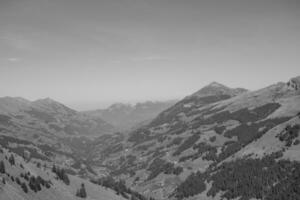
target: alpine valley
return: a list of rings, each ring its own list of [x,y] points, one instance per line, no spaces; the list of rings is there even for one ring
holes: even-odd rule
[[[230,88],[219,83],[214,82],[179,101],[141,103],[134,106],[116,104],[105,110],[79,112],[49,98],[35,101],[31,101],[18,97],[0,97],[0,176],[2,180],[0,184],[0,199],[26,200],[53,199],[78,199],[82,198],[106,200],[125,199],[143,200],[148,199],[197,199],[210,200],[233,199],[247,200],[260,199],[273,200],[277,199],[292,200],[300,199],[300,76],[287,81],[274,84],[256,91],[251,91],[241,88]]]

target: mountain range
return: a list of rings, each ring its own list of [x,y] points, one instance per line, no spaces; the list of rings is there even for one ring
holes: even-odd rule
[[[119,130],[129,130],[135,127],[139,126],[143,123],[145,124],[149,122],[161,112],[175,104],[177,100],[171,100],[167,101],[160,101],[162,102],[157,101],[155,102],[149,101],[135,104],[135,105],[120,103],[116,103],[112,105],[106,109],[101,109],[90,111],[83,112],[86,114],[99,117],[111,124]]]
[[[217,82],[213,82],[179,101],[153,103],[149,102],[133,105],[116,104],[105,110],[78,112],[50,99],[43,99],[32,102],[21,98],[4,97],[0,99],[0,143],[7,155],[11,152],[17,156],[23,156],[25,150],[30,153],[31,160],[28,165],[33,162],[52,163],[62,166],[72,174],[84,180],[99,177],[111,177],[117,180],[124,180],[125,186],[148,198],[163,199],[248,199],[299,199],[300,175],[300,77],[295,77],[286,82],[280,82],[255,91],[250,91],[240,88],[230,88]],[[10,180],[9,184],[14,185]]]

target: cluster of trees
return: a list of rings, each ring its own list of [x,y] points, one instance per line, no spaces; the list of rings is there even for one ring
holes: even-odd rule
[[[244,146],[253,141],[261,137],[265,133],[277,124],[288,120],[288,118],[279,118],[275,119],[270,119],[257,123],[247,124],[243,124],[233,129],[229,130],[224,133],[224,136],[229,137],[237,136],[238,141],[230,141],[224,144],[219,155],[217,155],[217,148],[204,143],[202,143],[193,146],[193,149],[197,149],[199,151],[195,154],[180,158],[180,161],[184,161],[188,159],[196,159],[204,153],[207,153],[203,157],[203,159],[212,161],[216,162],[220,162],[234,153],[238,151]],[[261,114],[257,114],[257,118],[251,114],[249,119],[245,118],[240,118],[242,113],[247,111],[237,111],[234,115],[235,118],[240,119],[240,121],[245,122],[253,120],[260,118],[265,115],[260,113],[259,108],[255,111]],[[271,105],[267,106],[263,106],[262,110],[269,108],[276,108],[276,105]],[[261,127],[264,127],[264,129],[260,130]],[[296,141],[295,142],[297,145]]]
[[[111,176],[106,176],[108,177],[104,177],[97,180],[91,180],[92,183],[100,185],[104,187],[109,188],[115,191],[118,195],[122,195],[124,198],[134,200],[148,200],[148,198],[147,198],[141,194],[135,191],[134,191],[127,187],[124,180],[117,180],[119,181],[114,180]],[[153,198],[151,196],[149,200],[156,200]]]
[[[112,175],[129,174],[131,177],[135,175],[135,171],[139,169],[140,167],[140,163],[137,163],[137,159],[136,156],[130,155],[126,155],[128,156],[122,156],[120,159],[120,163],[117,170],[117,167],[112,173]]]
[[[42,186],[48,189],[51,187],[50,181],[47,181],[43,179],[43,178],[39,176],[35,177],[36,176],[31,175],[28,182],[29,187],[32,191],[36,192],[41,191],[42,187]]]
[[[287,125],[284,131],[284,132],[279,135],[279,139],[280,141],[284,141],[286,146],[289,147],[294,143],[294,145],[300,144],[298,143],[300,142],[299,140],[295,140],[299,135],[300,129],[300,125],[297,124],[293,126]]]
[[[151,136],[151,132],[145,128],[140,128],[136,130],[131,134],[130,133],[130,137],[128,139],[129,142],[133,142],[135,145],[141,143],[145,141],[150,140],[155,138],[155,136]]]
[[[224,163],[216,168],[210,168],[206,173],[192,173],[185,181],[180,184],[172,195],[179,199],[181,199],[199,194],[206,190],[206,182],[212,182],[212,185],[207,194],[209,196],[215,196],[216,194],[221,192],[221,198],[232,199],[240,198],[244,200],[255,199],[277,200],[282,199],[289,200],[300,199],[300,163],[295,161],[283,160],[276,160],[282,156],[282,152],[280,151],[272,154],[261,159],[246,158]]]
[[[21,185],[22,190],[26,193],[28,193],[28,189],[26,183],[24,182],[22,182]]]
[[[193,146],[193,150],[197,150],[197,152],[191,155],[184,156],[179,159],[179,162],[183,162],[190,159],[194,160],[198,158],[203,155],[203,157],[202,158],[206,160],[217,161],[218,159],[217,152],[217,148],[208,144],[204,142],[201,142],[201,143],[194,145]]]
[[[24,174],[22,173],[21,172],[20,177],[24,179],[26,181],[22,182],[22,180],[18,176],[16,177],[13,176],[7,173],[5,174],[10,178],[12,182],[16,182],[22,189],[25,193],[28,193],[28,188],[26,182],[27,180],[29,188],[33,191],[36,192],[37,192],[42,190],[42,186],[49,189],[51,186],[51,182],[49,181],[44,180],[42,177],[38,176],[36,177],[32,175],[30,175],[30,172],[28,172]],[[5,179],[3,178],[2,180],[5,185]]]
[[[14,180],[17,184],[21,186],[22,190],[26,193],[28,193],[28,189],[26,183],[21,181],[19,177],[13,178],[15,177],[11,176],[11,179],[14,183]]]
[[[202,125],[211,124],[217,123],[220,124],[230,119],[239,121],[242,124],[246,124],[249,122],[255,122],[259,120],[261,120],[265,118],[270,114],[280,107],[281,105],[277,103],[269,103],[251,110],[250,110],[246,108],[233,112],[226,111],[218,112],[215,110],[212,112],[206,113],[202,113],[208,115],[208,114],[212,114],[211,116],[207,118],[203,118],[203,116],[200,116],[194,119],[193,126],[194,129],[198,128]],[[220,130],[217,129],[216,133],[220,133],[224,131],[225,130],[220,129]]]
[[[76,196],[82,198],[86,198],[87,197],[86,188],[85,190],[85,186],[82,182],[81,187],[81,188],[76,191]]]
[[[238,141],[230,141],[225,143],[221,150],[221,154],[217,155],[217,148],[209,145],[205,143],[200,143],[192,147],[195,151],[197,148],[197,153],[180,158],[179,161],[181,162],[185,161],[189,159],[196,159],[203,155],[203,159],[216,162],[220,162],[234,153],[238,151],[244,146],[253,141],[259,138],[270,129],[276,125],[276,124],[281,123],[287,120],[287,118],[278,118],[276,119],[269,119],[258,123],[246,124],[242,124],[233,129],[229,130],[224,133],[224,136],[229,137],[237,136]],[[300,126],[296,125],[292,127],[288,126],[285,132],[278,137],[282,141],[286,141],[287,146],[290,146],[293,142],[295,146],[300,143],[300,141],[294,138],[298,137]],[[254,114],[250,119],[243,118],[243,123],[251,119],[256,119]],[[240,117],[240,114],[247,111],[240,111],[233,116]],[[261,127],[265,127],[264,130],[260,130]],[[265,106],[263,110],[269,107]]]
[[[151,172],[150,173],[148,177],[148,180],[150,180],[154,178],[160,174],[160,173],[171,174],[179,175],[183,170],[183,168],[179,166],[175,167],[174,163],[167,162],[164,160],[160,158],[157,158],[153,160],[153,161],[149,166],[147,170]]]
[[[65,170],[66,169],[61,168],[57,167],[59,166],[53,165],[52,170],[52,172],[56,174],[58,176],[56,177],[63,181],[66,185],[69,185],[70,183],[69,177],[68,176]]]
[[[218,134],[220,135],[224,133],[223,132],[227,129],[226,128],[225,126],[218,126],[214,128],[214,131]]]
[[[243,199],[248,200],[253,198],[258,199],[265,199],[269,200],[280,199],[290,200],[295,199],[300,199],[300,162],[293,162],[286,160],[277,161],[274,159],[278,156],[274,154],[274,155],[266,157],[262,159],[242,159],[227,163],[222,164],[210,178],[213,182],[211,189],[206,193],[210,196],[215,196],[218,192],[222,191],[222,198],[233,199],[240,197]]]
[[[205,179],[206,178],[205,174],[203,174],[199,172],[195,173],[193,173],[187,177],[187,179],[179,185],[175,191],[171,196],[175,196],[177,199],[181,199],[201,193],[206,190]]]
[[[190,148],[197,142],[200,137],[198,134],[193,134],[193,135],[186,139],[177,149],[173,154],[173,156],[175,156],[179,155],[184,151]]]
[[[186,122],[180,120],[174,119],[177,120],[175,124],[172,124],[169,130],[168,129],[168,134],[174,135],[178,135],[184,133],[188,128],[188,124],[187,126]]]
[[[181,144],[181,143],[183,139],[182,137],[176,137],[166,146],[168,147],[172,147],[170,146],[176,145],[176,146]]]

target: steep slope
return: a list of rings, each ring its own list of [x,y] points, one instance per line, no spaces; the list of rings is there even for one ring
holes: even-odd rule
[[[76,191],[81,188],[81,185],[84,184],[85,191],[87,195],[86,199],[91,200],[114,200],[118,199],[120,200],[125,199],[121,196],[119,196],[112,190],[103,188],[88,181],[72,175],[66,175],[68,182],[60,180],[56,174],[52,172],[52,164],[50,163],[35,159],[27,160],[13,153],[9,152],[5,149],[1,147],[0,158],[0,163],[2,163],[0,175],[0,200],[41,200],[39,199],[47,200],[78,200],[83,198],[76,197]]]
[[[247,91],[248,90],[239,88],[233,89],[216,82],[213,82],[198,91],[193,94],[189,96],[188,96],[181,101],[175,104],[175,105],[163,112],[151,122],[150,126],[156,126],[160,124],[169,123],[173,120],[177,120],[173,118],[175,117],[176,118],[178,114],[183,113],[185,114],[185,116],[193,115],[195,110],[199,107],[212,103],[231,98],[240,94],[247,92]]]
[[[126,178],[127,184],[139,191],[159,199],[180,198],[189,197],[195,195],[201,195],[195,198],[211,198],[220,199],[223,193],[227,193],[231,188],[220,186],[218,178],[212,175],[216,172],[220,174],[225,173],[222,166],[226,169],[232,165],[226,163],[235,163],[236,158],[242,159],[249,158],[250,163],[260,162],[258,158],[262,159],[262,167],[268,167],[268,161],[275,162],[274,166],[281,167],[275,163],[279,160],[291,159],[298,163],[300,151],[298,128],[294,125],[299,124],[300,102],[299,77],[291,80],[287,83],[279,83],[257,91],[249,92],[239,89],[231,89],[218,83],[213,83],[180,101],[173,106],[159,114],[151,123],[132,132],[126,141],[116,143],[111,146],[119,146],[102,160],[103,165],[110,169],[112,174],[118,177]],[[259,197],[239,190],[226,198],[233,199],[239,196],[247,199]],[[274,179],[281,183],[285,179]],[[245,165],[244,161],[235,164]],[[286,161],[288,166],[294,165]],[[276,193],[268,193],[269,197]],[[196,175],[191,173],[199,171]]]
[[[169,100],[171,101],[156,102],[146,101],[148,102],[138,103],[134,105],[120,103],[112,104],[109,108],[101,110],[89,111],[83,112],[92,116],[96,116],[100,117],[120,130],[128,130],[135,127],[139,126],[140,124],[147,123],[155,117],[161,112],[169,107],[170,107],[176,103],[176,100]]]

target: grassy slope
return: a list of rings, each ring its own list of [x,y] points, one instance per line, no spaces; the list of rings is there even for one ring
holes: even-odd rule
[[[11,179],[4,174],[0,174],[0,177],[5,177],[6,183],[4,186],[1,181],[0,184],[0,200],[73,200],[80,199],[75,196],[76,190],[80,187],[81,183],[84,183],[88,195],[87,200],[123,200],[123,198],[116,195],[114,191],[107,189],[101,187],[91,183],[78,177],[73,176],[69,175],[70,182],[69,186],[65,185],[62,181],[55,179],[55,175],[51,171],[51,169],[40,167],[42,168],[37,168],[36,165],[30,162],[28,163],[24,162],[23,158],[15,155],[16,165],[12,167],[5,158],[5,155],[11,154],[4,150],[4,154],[0,153],[0,160],[4,160],[6,169],[6,172],[15,177],[19,177],[21,181],[27,183],[24,179],[20,177],[20,173],[24,173],[29,171],[31,174],[40,176],[46,180],[51,180],[53,184],[49,190],[43,187],[41,191],[36,193],[34,192],[28,187],[29,191],[26,195],[23,191],[20,186],[15,182],[11,181]],[[19,166],[20,162],[24,166],[24,170]]]

